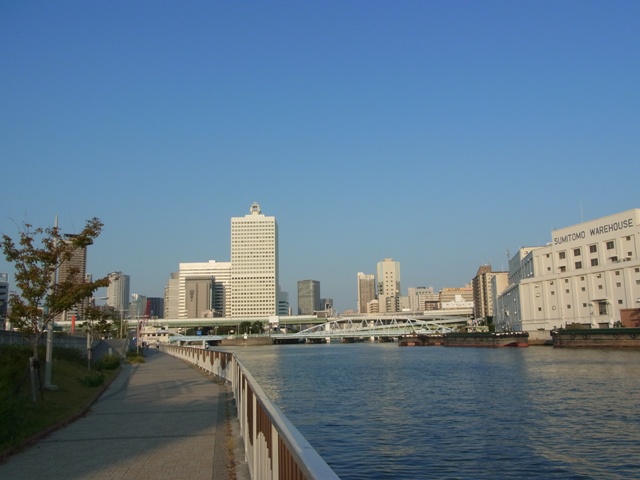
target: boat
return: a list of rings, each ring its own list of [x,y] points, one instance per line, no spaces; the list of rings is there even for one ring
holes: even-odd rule
[[[528,347],[528,332],[454,332],[443,334],[443,345],[447,347],[479,347],[490,348],[513,347]]]
[[[640,328],[596,328],[592,329],[560,329],[551,332],[554,347],[559,348],[623,348],[640,349]]]

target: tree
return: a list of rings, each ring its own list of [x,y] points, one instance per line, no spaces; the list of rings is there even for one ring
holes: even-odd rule
[[[86,222],[85,228],[78,234],[65,238],[57,226],[49,228],[34,228],[30,223],[24,223],[17,246],[11,237],[3,234],[2,243],[3,253],[8,261],[14,264],[15,272],[14,277],[16,287],[21,291],[21,295],[11,294],[9,301],[11,312],[9,319],[18,330],[32,335],[33,359],[38,362],[38,345],[42,334],[57,315],[62,314],[83,300],[90,297],[99,288],[108,286],[109,282],[108,276],[89,282],[82,278],[77,267],[69,267],[68,273],[62,281],[57,281],[56,273],[61,266],[70,261],[74,252],[92,244],[102,231],[103,223],[95,217]]]

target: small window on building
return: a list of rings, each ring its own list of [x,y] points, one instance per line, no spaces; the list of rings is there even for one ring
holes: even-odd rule
[[[616,287],[621,287],[621,282],[617,282],[616,285]]]
[[[571,309],[571,305],[569,305],[571,304],[567,305],[567,309]]]
[[[566,268],[565,266],[561,266],[559,270],[561,271],[559,272],[566,272]]]
[[[571,290],[567,289],[566,288],[565,293],[569,294],[571,292],[569,291]]]
[[[584,309],[585,308],[587,307],[587,303],[583,303],[582,305]]]
[[[575,269],[582,269],[582,262],[580,261],[576,262],[575,263]]]
[[[618,305],[619,303],[621,305],[623,302],[623,300],[619,299],[618,301]]]
[[[552,296],[555,295],[555,291],[551,291],[550,293]]]
[[[542,311],[542,308],[540,307],[538,307],[538,311]]]
[[[581,251],[580,248],[575,248],[573,251],[574,256],[579,256],[581,255]]]
[[[615,246],[614,241],[608,241],[607,243],[606,241],[606,246],[607,250],[610,250],[615,248]]]
[[[566,256],[566,252],[562,251],[563,252],[559,252],[559,259],[564,259]]]
[[[569,283],[569,279],[564,279],[564,283]]]
[[[615,275],[618,276],[620,276],[620,271],[615,271]]]
[[[603,285],[598,285],[598,289],[601,290],[603,289]]]
[[[591,266],[593,266],[594,267],[598,265],[598,259],[596,258],[592,259],[591,260]]]
[[[590,245],[589,248],[589,252],[592,253],[596,253],[597,251],[597,245]]]
[[[581,291],[584,291],[582,292],[586,291],[586,287],[581,287]]]
[[[608,313],[607,310],[607,302],[603,302],[605,301],[601,302],[598,302],[598,310],[600,315],[605,315]]]

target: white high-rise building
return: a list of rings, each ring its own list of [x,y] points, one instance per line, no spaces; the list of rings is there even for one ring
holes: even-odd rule
[[[109,273],[109,285],[107,288],[107,297],[106,304],[116,310],[122,318],[128,312],[130,299],[130,276],[118,271]]]
[[[227,262],[218,262],[213,260],[206,262],[200,262],[180,263],[178,275],[178,318],[192,318],[221,317],[229,316],[229,308],[231,296],[231,264]]]
[[[400,298],[401,294],[400,279],[400,266],[399,262],[395,261],[391,258],[386,258],[377,264],[377,279],[378,291],[379,313],[391,313],[400,311]]]
[[[266,317],[278,314],[278,231],[275,217],[262,215],[259,203],[253,203],[250,208],[250,213],[242,217],[231,217],[231,281],[232,285],[231,302],[231,316],[235,318]]]

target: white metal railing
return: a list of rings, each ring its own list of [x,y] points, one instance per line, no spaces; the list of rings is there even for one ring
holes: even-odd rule
[[[244,444],[245,458],[249,467],[251,478],[255,480],[275,480],[280,478],[295,480],[330,480],[339,478],[296,428],[272,402],[254,378],[233,354],[228,352],[203,350],[198,348],[163,345],[162,350],[169,354],[230,382],[237,407],[240,429]]]

